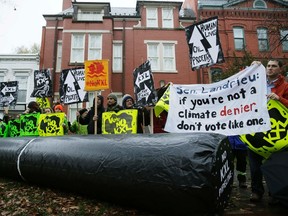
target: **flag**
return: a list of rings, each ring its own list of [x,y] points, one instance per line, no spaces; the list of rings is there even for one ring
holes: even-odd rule
[[[32,93],[31,92],[31,97],[37,97],[41,98],[46,97],[52,97],[52,85],[50,69],[44,69],[42,70],[35,70],[34,73],[34,89]]]
[[[153,75],[151,70],[151,66],[150,61],[146,61],[146,62],[142,64],[137,68],[133,71],[134,83],[134,92],[136,100],[135,100],[137,105],[140,106],[147,106],[155,105],[157,98],[156,92],[154,88],[154,84]]]

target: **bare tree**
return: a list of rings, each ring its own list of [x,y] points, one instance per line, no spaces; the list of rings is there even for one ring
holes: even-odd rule
[[[39,53],[40,49],[40,45],[35,43],[29,48],[28,48],[24,46],[17,47],[15,50],[15,53],[20,54],[35,54]]]

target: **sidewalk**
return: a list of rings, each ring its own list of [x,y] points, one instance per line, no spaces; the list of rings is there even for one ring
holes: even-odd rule
[[[251,192],[251,188],[250,184],[251,180],[250,176],[249,163],[247,166],[247,182],[248,188],[244,189],[238,187],[238,181],[236,180],[234,175],[234,184],[232,188],[231,199],[230,197],[229,203],[227,207],[224,212],[224,216],[233,215],[233,216],[240,215],[250,215],[273,216],[278,216],[283,215],[287,216],[288,214],[288,209],[287,207],[280,204],[281,205],[274,206],[270,206],[268,203],[268,190],[265,181],[264,182],[265,192],[262,201],[258,203],[253,203],[249,200]]]

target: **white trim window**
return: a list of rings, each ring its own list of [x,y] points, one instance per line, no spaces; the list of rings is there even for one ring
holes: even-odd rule
[[[57,45],[57,52],[56,67],[56,72],[61,72],[62,56],[62,42],[58,42]]]
[[[77,33],[78,34],[72,34],[71,47],[71,55],[70,62],[73,63],[77,62],[78,63],[84,63],[84,56],[85,38],[85,34],[81,34]]]
[[[282,44],[282,50],[286,52],[288,51],[288,29],[286,30],[280,30],[280,37],[281,35],[280,39]]]
[[[0,71],[0,82],[4,82],[4,78],[5,76],[4,72]]]
[[[162,8],[162,27],[165,28],[172,28],[174,27],[173,14],[173,8]]]
[[[15,81],[18,81],[18,90],[17,95],[18,93],[17,102],[17,103],[24,104],[26,103],[27,94],[28,84],[29,73],[27,72],[15,72],[14,77],[15,75]]]
[[[122,55],[123,47],[122,42],[114,42],[113,45],[113,63],[112,68],[113,66],[113,72],[122,72],[122,67],[123,59]]]
[[[102,34],[89,34],[89,38],[88,53],[88,60],[91,60],[102,59]]]
[[[152,8],[148,7],[147,9],[146,7],[146,13],[147,17],[146,19],[147,27],[153,27],[157,28],[158,26],[158,9],[156,8]]]
[[[259,51],[267,51],[269,50],[268,37],[268,32],[266,28],[259,28],[257,29],[258,45]]]
[[[171,41],[146,41],[147,47],[147,57],[151,63],[151,67],[153,72],[176,72],[176,65],[175,44],[177,44],[177,42]]]
[[[104,10],[99,9],[91,10],[79,9],[78,11],[77,20],[80,21],[102,21],[103,19],[104,14]]]
[[[244,50],[245,46],[244,33],[244,28],[242,27],[233,27],[233,31],[234,41],[235,50]]]

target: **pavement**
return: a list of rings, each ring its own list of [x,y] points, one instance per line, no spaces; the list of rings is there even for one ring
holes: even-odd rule
[[[233,216],[242,215],[248,215],[275,216],[273,215],[278,216],[283,215],[288,216],[288,207],[287,207],[283,205],[279,204],[275,206],[272,206],[268,204],[268,199],[269,199],[267,186],[265,180],[263,180],[264,185],[265,189],[265,193],[261,201],[257,203],[253,203],[249,200],[251,193],[251,188],[250,183],[251,185],[250,171],[248,167],[247,174],[247,185],[248,187],[244,189],[238,187],[238,181],[236,180],[234,175],[234,183],[232,187],[232,191],[227,208],[225,208],[224,212],[224,216],[233,215]]]

